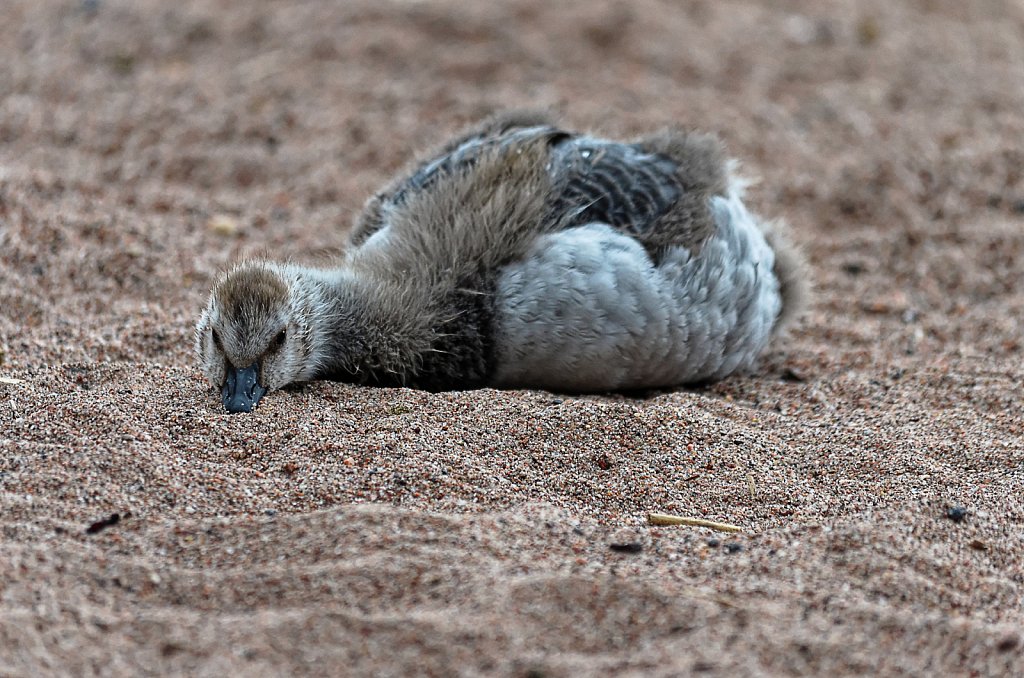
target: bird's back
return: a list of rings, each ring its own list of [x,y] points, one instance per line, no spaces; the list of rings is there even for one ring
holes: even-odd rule
[[[707,204],[712,194],[724,191],[725,163],[717,144],[711,137],[676,131],[646,137],[630,143],[570,133],[538,117],[512,117],[486,122],[433,154],[371,200],[353,232],[352,244],[357,246],[388,224],[388,214],[434,191],[443,190],[444,179],[474,171],[481,159],[516,153],[525,146],[542,142],[546,148],[545,168],[549,181],[548,209],[542,224],[537,225],[538,234],[600,221],[637,238],[652,254],[671,244],[697,249],[713,230],[713,219]]]

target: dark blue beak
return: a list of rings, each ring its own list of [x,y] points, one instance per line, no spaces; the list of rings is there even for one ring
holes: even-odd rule
[[[259,384],[259,367],[257,362],[242,370],[237,369],[232,366],[228,368],[226,380],[222,388],[222,401],[227,411],[231,413],[246,412],[251,412],[262,397],[268,390]]]

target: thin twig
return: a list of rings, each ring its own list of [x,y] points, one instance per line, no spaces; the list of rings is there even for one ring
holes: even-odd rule
[[[648,524],[665,526],[672,525],[681,525],[703,527],[707,527],[719,531],[735,533],[744,531],[742,527],[726,523],[711,521],[699,518],[686,517],[655,513],[648,514]]]

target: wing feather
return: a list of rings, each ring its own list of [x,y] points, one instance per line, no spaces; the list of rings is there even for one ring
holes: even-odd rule
[[[547,168],[554,190],[547,224],[538,224],[538,231],[576,226],[594,222],[606,223],[635,237],[653,254],[669,244],[698,249],[714,229],[714,220],[708,202],[711,195],[724,191],[725,164],[717,139],[678,131],[668,131],[629,143],[567,133],[540,114],[511,113],[485,121],[421,161],[369,201],[349,240],[356,247],[387,224],[388,211],[405,204],[413,196],[433,189],[439,178],[470,170],[484,154],[511,152],[525,144],[545,139],[549,149]]]

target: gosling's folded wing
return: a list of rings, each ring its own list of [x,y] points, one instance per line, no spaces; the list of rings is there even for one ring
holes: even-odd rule
[[[369,200],[356,222],[350,236],[350,245],[357,247],[386,225],[388,211],[406,202],[412,196],[432,188],[439,178],[471,167],[487,151],[501,147],[507,149],[532,139],[563,135],[544,114],[533,112],[513,111],[488,118],[414,163]]]
[[[554,212],[566,216],[565,226],[572,226],[595,222],[606,223],[635,237],[652,254],[668,244],[697,249],[714,231],[714,222],[708,202],[711,195],[725,191],[725,162],[715,138],[678,131],[669,131],[630,143],[613,142],[586,136],[574,136],[558,140],[553,146],[550,172],[557,188]]]
[[[714,230],[714,221],[707,202],[712,194],[725,192],[725,162],[715,138],[675,130],[647,137],[630,144],[563,132],[542,117],[518,114],[492,119],[446,145],[371,199],[351,236],[351,245],[358,246],[387,224],[388,213],[437,188],[445,177],[475,170],[481,162],[500,163],[502,157],[538,143],[546,144],[545,169],[550,179],[549,206],[546,223],[536,225],[537,231],[549,231],[595,222],[606,223],[637,238],[652,255],[668,244],[698,248]]]

